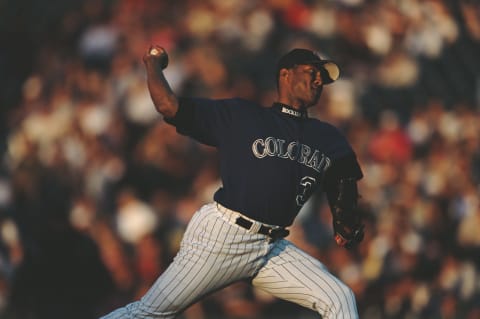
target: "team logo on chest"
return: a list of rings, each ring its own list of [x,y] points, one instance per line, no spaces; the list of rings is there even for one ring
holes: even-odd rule
[[[252,144],[252,151],[255,157],[261,159],[267,156],[271,157],[275,157],[292,160],[311,168],[319,172],[325,171],[330,165],[330,159],[324,154],[320,152],[320,151],[298,141],[292,141],[288,143],[284,140],[273,137],[268,137],[264,139],[256,139]]]

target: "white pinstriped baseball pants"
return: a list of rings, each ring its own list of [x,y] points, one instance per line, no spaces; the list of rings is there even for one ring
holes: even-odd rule
[[[212,203],[204,206],[196,212],[189,224],[183,238],[179,252],[172,263],[158,279],[146,294],[139,300],[116,310],[101,319],[154,318],[173,318],[189,306],[208,294],[237,281],[252,278],[253,285],[279,298],[293,302],[318,312],[323,319],[342,318],[354,319],[358,317],[354,294],[345,284],[331,274],[321,262],[302,251],[287,240],[281,239],[271,243],[266,235],[254,233],[237,225],[233,221],[239,214]]]

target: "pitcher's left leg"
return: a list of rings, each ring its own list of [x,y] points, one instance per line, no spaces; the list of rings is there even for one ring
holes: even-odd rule
[[[304,252],[287,240],[283,239],[273,243],[273,247],[268,256],[268,262],[260,270],[252,282],[254,286],[279,298],[293,302],[316,311],[321,315],[323,319],[343,318],[350,319],[358,319],[358,312],[356,306],[355,297],[351,289],[328,271],[328,270],[321,262]]]

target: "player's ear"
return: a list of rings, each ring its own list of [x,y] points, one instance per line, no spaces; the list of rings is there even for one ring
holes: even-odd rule
[[[279,72],[280,79],[281,78],[283,78],[288,77],[289,73],[288,69],[284,68],[282,68]]]
[[[279,89],[283,86],[284,86],[286,82],[284,82],[288,79],[289,75],[289,70],[286,68],[281,68],[277,74],[277,89]]]
[[[285,68],[284,68],[280,69],[280,70],[278,74],[278,83],[285,81],[287,78],[288,80],[289,74],[289,70]]]

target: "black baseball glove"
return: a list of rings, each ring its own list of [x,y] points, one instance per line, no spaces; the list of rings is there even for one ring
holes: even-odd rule
[[[363,225],[360,211],[356,209],[352,211],[346,211],[339,209],[335,212],[333,212],[333,221],[334,237],[337,244],[344,247],[348,249],[352,248],[362,241],[364,237],[364,223]]]
[[[358,195],[356,179],[352,178],[343,178],[337,181],[336,187],[327,192],[329,195],[329,199],[333,220],[334,238],[338,245],[343,246],[348,249],[352,248],[363,240],[364,236],[364,226],[362,222],[362,214],[357,205]]]
[[[351,154],[339,159],[335,160],[332,165],[326,172],[323,188],[325,190],[333,219],[334,238],[337,244],[348,249],[352,248],[363,240],[364,236],[364,226],[362,222],[362,212],[358,207],[358,200],[359,196],[357,186],[357,181],[361,179],[363,175],[355,155]]]

